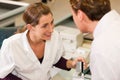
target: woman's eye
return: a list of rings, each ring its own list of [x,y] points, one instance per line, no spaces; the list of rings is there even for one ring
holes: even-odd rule
[[[51,23],[52,25],[54,23],[54,19]]]
[[[47,24],[45,24],[41,27],[45,28],[49,25]]]
[[[53,21],[50,23],[53,24]]]

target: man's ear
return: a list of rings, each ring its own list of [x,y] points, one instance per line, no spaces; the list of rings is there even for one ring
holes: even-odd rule
[[[27,29],[30,30],[32,29],[32,25],[31,24],[27,24]]]
[[[80,10],[78,10],[77,13],[77,15],[80,21],[82,21],[84,17],[84,15],[82,11]]]

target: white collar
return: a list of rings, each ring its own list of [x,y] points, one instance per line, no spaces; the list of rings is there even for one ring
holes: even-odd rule
[[[107,26],[111,24],[111,21],[112,23],[115,19],[116,21],[116,18],[120,17],[120,16],[115,10],[111,10],[111,11],[104,15],[100,21],[98,23],[93,33],[94,38],[98,37],[103,31],[104,33],[104,30],[108,29],[109,26]]]

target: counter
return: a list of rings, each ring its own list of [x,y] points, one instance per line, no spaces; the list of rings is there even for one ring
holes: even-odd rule
[[[29,4],[21,2],[9,1],[0,1],[0,25],[1,23],[0,27],[4,27],[12,24],[15,22],[16,15],[17,15],[24,11],[25,9],[28,5]]]

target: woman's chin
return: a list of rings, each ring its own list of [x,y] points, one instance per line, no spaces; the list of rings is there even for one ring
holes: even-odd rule
[[[46,40],[50,40],[51,38],[52,37],[47,37]]]

